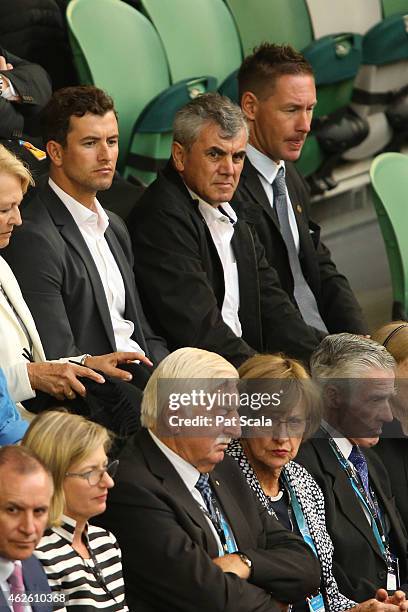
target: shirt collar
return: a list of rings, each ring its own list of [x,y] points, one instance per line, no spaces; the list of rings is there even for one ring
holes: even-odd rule
[[[85,229],[87,227],[92,227],[98,234],[104,234],[109,224],[109,219],[106,213],[96,198],[95,199],[95,204],[96,212],[89,209],[76,200],[62,189],[49,177],[49,184],[50,186],[63,203],[71,214],[78,227]]]
[[[285,162],[281,159],[278,165],[271,159],[251,145],[247,143],[246,153],[248,158],[251,163],[259,173],[263,176],[268,183],[272,184],[275,178],[278,171],[281,167],[284,169],[284,177],[285,175]]]
[[[186,187],[192,199],[197,201],[201,212],[208,226],[220,220],[224,222],[225,219],[229,220],[232,226],[237,222],[237,216],[231,205],[227,202],[220,203],[217,207],[213,206],[202,199],[186,185]]]
[[[166,445],[149,429],[147,430],[155,443],[171,463],[187,487],[190,492],[193,490],[200,476],[200,472],[196,468],[181,457]]]
[[[3,557],[0,557],[0,583],[3,582],[7,581],[9,577],[10,577],[14,570],[14,562],[10,560]]]
[[[348,460],[353,447],[353,444],[338,431],[329,424],[326,421],[322,420],[322,426],[327,432],[335,441],[339,449],[345,458]]]
[[[74,537],[76,522],[74,519],[63,514],[61,517],[61,524],[52,528],[52,530],[56,533],[62,538],[72,544]],[[84,534],[83,534],[87,542],[88,539],[88,535],[87,533],[88,529],[86,524]]]

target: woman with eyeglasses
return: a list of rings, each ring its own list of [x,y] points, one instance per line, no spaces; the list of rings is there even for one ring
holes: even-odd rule
[[[250,486],[264,507],[287,528],[302,537],[318,558],[321,566],[321,587],[319,592],[310,594],[306,601],[298,602],[292,607],[292,612],[316,610],[329,612],[339,612],[353,609],[357,612],[373,612],[388,609],[375,598],[358,604],[340,593],[332,571],[333,543],[326,529],[324,497],[320,488],[307,470],[294,461],[302,442],[315,432],[320,424],[320,401],[315,389],[304,367],[298,362],[280,355],[255,355],[239,367],[241,398],[245,396],[247,408],[244,419],[241,407],[241,423],[249,423],[242,431],[242,439],[232,441],[227,451],[238,463]],[[387,595],[384,591],[376,594],[383,602]]]
[[[109,612],[128,610],[124,596],[124,584],[122,574],[121,553],[115,538],[110,532],[89,524],[89,519],[104,512],[109,489],[114,486],[113,478],[119,461],[109,462],[107,455],[111,444],[110,435],[105,428],[80,416],[64,412],[50,411],[39,414],[32,422],[21,443],[35,452],[49,468],[53,476],[55,490],[50,509],[50,528],[46,531],[35,552],[42,563],[52,590],[57,594],[53,610],[65,610],[65,606],[72,612],[85,612],[100,608]]]

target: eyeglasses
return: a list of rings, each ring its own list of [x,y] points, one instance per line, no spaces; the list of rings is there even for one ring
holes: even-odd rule
[[[300,418],[296,417],[290,417],[286,419],[277,419],[273,421],[273,425],[270,429],[275,433],[281,430],[285,426],[288,435],[295,437],[304,433],[308,424],[309,419]]]
[[[119,464],[119,460],[114,460],[109,465],[104,468],[91,470],[87,472],[79,473],[72,473],[68,472],[64,475],[67,477],[78,477],[87,480],[90,486],[94,486],[98,485],[101,481],[106,472],[112,479],[115,475]]]

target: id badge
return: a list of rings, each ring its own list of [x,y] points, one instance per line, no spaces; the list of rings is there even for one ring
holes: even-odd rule
[[[309,609],[310,612],[325,612],[325,609],[323,597],[321,593],[318,593],[316,596],[309,598],[306,599]]]
[[[399,562],[398,558],[393,555],[392,554],[388,564],[387,573],[387,590],[392,591],[396,591],[399,587]]]

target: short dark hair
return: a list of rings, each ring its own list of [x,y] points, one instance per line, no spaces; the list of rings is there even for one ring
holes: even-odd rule
[[[266,42],[253,49],[253,53],[245,58],[238,72],[239,94],[240,101],[245,91],[251,91],[260,99],[265,99],[271,95],[277,79],[283,75],[288,75],[305,74],[313,76],[313,70],[311,64],[306,60],[304,56],[290,45],[280,45]]]
[[[35,452],[28,448],[22,446],[8,445],[0,448],[0,468],[7,466],[8,471],[22,475],[26,475],[42,471],[46,473],[52,479],[52,473],[45,463],[39,458]]]
[[[53,140],[64,146],[66,143],[67,135],[70,128],[70,119],[72,116],[81,117],[88,113],[100,116],[104,116],[107,112],[112,111],[117,115],[112,98],[102,90],[93,86],[73,86],[60,89],[54,92],[51,98],[42,113],[42,132],[45,145],[48,141]]]

